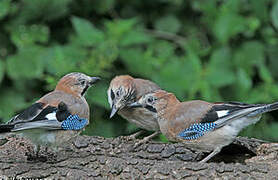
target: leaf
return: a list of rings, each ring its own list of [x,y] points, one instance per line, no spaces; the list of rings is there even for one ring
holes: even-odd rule
[[[260,19],[260,20],[264,21],[268,20],[268,5],[267,7],[268,0],[262,0],[258,1],[249,1],[250,4],[252,8],[250,8],[254,13],[255,17]]]
[[[234,60],[236,66],[238,67],[242,67],[247,73],[252,75],[254,69],[252,67],[257,64],[257,65],[263,62],[264,62],[265,57],[264,54],[264,47],[262,43],[257,41],[248,41],[250,42],[246,42],[241,45],[234,54],[233,60]]]
[[[15,55],[9,56],[7,59],[7,72],[9,76],[13,79],[20,80],[25,78],[28,79],[33,78],[37,78],[41,76],[43,72],[44,66],[43,61],[40,60],[41,50],[40,48],[36,47],[31,47],[29,48],[22,49]]]
[[[162,60],[158,63],[162,63],[168,60],[168,58],[175,56],[175,46],[171,43],[167,41],[163,40],[157,40],[154,42],[149,44],[150,48],[154,53],[158,58],[159,56],[159,60]]]
[[[135,74],[147,77],[152,75],[153,69],[154,68],[153,63],[157,61],[155,57],[153,57],[152,52],[144,51],[138,48],[131,48],[129,49],[125,49],[121,51],[120,52],[120,56],[124,63],[126,64],[129,71],[135,73]]]
[[[226,43],[234,36],[241,32],[244,32],[246,28],[245,27],[245,20],[243,17],[236,14],[228,13],[224,13],[226,14],[220,14],[216,20],[213,30],[215,36],[220,42],[225,44]]]
[[[42,54],[43,61],[45,64],[47,71],[51,73],[56,75],[61,76],[72,71],[76,71],[78,70],[77,65],[76,67],[77,62],[82,61],[86,54],[85,53],[83,49],[77,47],[65,46],[53,46],[53,47],[46,49]]]
[[[266,50],[268,59],[269,59],[269,62],[268,67],[274,77],[274,78],[278,78],[278,74],[277,71],[278,67],[278,63],[277,58],[278,60],[278,55],[277,46],[275,45],[273,46],[268,46]]]
[[[11,38],[13,42],[17,47],[21,48],[26,47],[26,46],[35,44],[36,42],[45,43],[48,41],[49,35],[49,28],[43,25],[35,25],[29,26],[21,25],[17,28],[12,29],[11,34]]]
[[[104,82],[99,82],[96,87],[93,87],[89,89],[87,94],[86,97],[86,98],[90,104],[93,103],[100,106],[105,108],[106,109],[110,109],[110,105],[108,104],[107,97],[107,84],[102,83]]]
[[[4,18],[9,12],[11,4],[11,0],[1,0],[0,3],[0,10],[1,8],[0,13],[0,20]]]
[[[4,76],[5,70],[5,65],[4,61],[0,59],[0,85],[2,81]]]
[[[229,48],[223,48],[215,50],[211,56],[209,63],[207,67],[207,73],[206,78],[209,84],[210,84],[218,88],[232,84],[235,80],[235,75],[233,71],[232,70],[232,65],[230,60],[231,58],[231,53]]]
[[[1,98],[0,105],[0,117],[2,117],[7,121],[14,115],[16,114],[14,113],[26,107],[25,99],[24,98],[21,93],[18,92],[13,89],[1,89],[0,94],[0,100]]]
[[[172,33],[176,33],[180,30],[181,26],[181,24],[179,20],[177,19],[178,18],[172,15],[168,15],[170,16],[166,16],[159,19],[155,22],[155,29],[162,31],[170,32]]]
[[[237,81],[239,88],[240,91],[244,90],[245,92],[251,89],[252,85],[252,80],[250,76],[241,68],[239,68],[237,72]]]
[[[133,18],[131,19],[120,19],[112,21],[107,21],[105,24],[105,26],[107,30],[107,36],[108,36],[110,40],[120,41],[125,38],[126,34],[133,30],[133,28],[137,22],[137,19]]]
[[[100,1],[96,1],[93,3],[93,7],[96,12],[102,14],[106,13],[107,12],[112,9],[115,5],[115,0],[102,0]]]
[[[203,80],[199,82],[199,86],[198,87],[201,94],[202,99],[205,99],[207,101],[216,101],[218,102],[223,101],[223,100],[219,92],[219,89],[216,88],[209,84],[206,80]]]
[[[271,11],[271,17],[273,25],[277,28],[275,29],[278,29],[278,1],[275,1]]]
[[[149,43],[151,41],[151,37],[147,35],[147,34],[142,31],[138,30],[135,30],[127,32],[125,36],[123,36],[123,39],[118,43],[122,46],[139,45],[137,44]]]
[[[181,59],[176,57],[171,59],[173,60],[172,61],[165,64],[157,70],[156,71],[151,78],[161,86],[161,88],[171,92],[175,93],[177,97],[182,98],[185,96],[184,92],[186,92],[189,94],[193,94],[195,91],[200,77],[199,76],[198,69],[196,69],[194,60],[189,58],[185,58]]]
[[[100,74],[105,77],[110,76],[111,76],[111,72],[109,71],[104,71],[112,67],[112,63],[115,61],[118,56],[119,51],[117,46],[116,46],[114,42],[106,41],[104,42],[99,44],[99,46],[95,47],[93,51],[91,51],[87,57],[80,63],[80,69],[85,72],[87,73]]]
[[[93,24],[88,21],[88,20],[77,17],[73,17],[72,16],[71,21],[76,32],[81,41],[84,46],[91,46],[96,45],[104,40],[104,33],[98,29],[93,26]]]
[[[28,0],[22,0],[22,3],[19,5],[21,6],[19,16],[18,14],[17,20],[20,19],[19,21],[21,22],[25,22],[33,20],[46,21],[52,21],[59,18],[63,17],[68,14],[69,10],[69,5],[72,0],[58,0],[60,1],[54,0],[36,0],[32,1]]]
[[[259,74],[263,81],[265,81],[267,83],[272,83],[273,81],[273,79],[271,73],[264,63],[262,62],[260,62],[259,64],[258,62]]]

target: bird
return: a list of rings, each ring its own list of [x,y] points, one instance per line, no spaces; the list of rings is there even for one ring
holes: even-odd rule
[[[222,148],[233,142],[233,141],[240,131],[246,127],[259,121],[263,113],[269,112],[278,109],[278,102],[270,104],[249,104],[238,102],[219,102],[213,103],[200,100],[196,100],[180,102],[173,93],[161,90],[160,90],[147,94],[143,96],[137,101],[130,105],[133,109],[137,107],[141,108],[143,107],[156,114],[161,133],[165,135],[170,141],[180,142],[184,143],[189,147],[211,153],[199,162],[205,163],[213,157],[220,152]]]
[[[0,125],[0,133],[15,132],[32,140],[38,153],[41,145],[56,147],[58,147],[79,134],[89,123],[90,112],[88,104],[84,96],[89,87],[90,87],[101,79],[98,77],[91,77],[79,72],[75,72],[64,75],[58,82],[54,90],[54,91],[48,93],[42,97],[22,112],[12,118],[5,124]]]
[[[154,113],[149,111],[144,108],[132,108],[128,105],[135,102],[143,95],[160,89],[160,87],[152,81],[138,78],[134,78],[129,75],[122,75],[114,77],[111,81],[110,85],[107,91],[108,97],[108,101],[112,110],[111,109],[110,119],[117,113],[125,119],[131,123],[133,123],[140,128],[146,130],[155,132],[145,138],[135,145],[136,146],[145,142],[159,134],[159,126],[157,121],[154,115]],[[137,136],[143,132],[140,131],[130,136],[133,140]]]

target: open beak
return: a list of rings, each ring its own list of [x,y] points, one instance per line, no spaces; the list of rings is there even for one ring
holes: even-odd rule
[[[91,77],[91,79],[89,83],[90,87],[91,86],[100,80],[102,79],[99,77]]]
[[[128,105],[128,107],[136,108],[141,107],[143,107],[143,105],[137,102],[135,102],[133,103]]]
[[[116,107],[113,103],[111,112],[110,117],[111,118],[117,113],[119,109],[117,108]]]

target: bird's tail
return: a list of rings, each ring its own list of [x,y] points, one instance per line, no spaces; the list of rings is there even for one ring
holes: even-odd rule
[[[241,124],[241,120],[240,123],[238,123],[245,127],[246,126],[250,124],[256,123],[260,118],[255,118],[258,117],[262,114],[268,112],[273,111],[278,109],[278,102],[274,102],[276,103],[268,104],[255,104],[248,107],[249,106],[244,107],[244,106],[239,110],[235,111],[228,115],[220,119],[216,121],[215,120],[216,128],[219,128],[226,125],[227,124],[238,120],[244,117],[246,117],[249,119],[244,121],[246,125]],[[236,122],[235,124],[237,124]]]
[[[3,125],[0,125],[0,133],[2,133],[11,132],[14,127],[14,125],[5,124],[1,124]]]
[[[255,116],[261,114],[268,112],[273,111],[278,109],[278,102],[276,102],[274,103],[265,105],[260,108],[259,108],[248,114],[249,117]]]

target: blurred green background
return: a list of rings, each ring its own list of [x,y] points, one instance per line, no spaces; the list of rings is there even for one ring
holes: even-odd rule
[[[111,137],[130,134],[138,129],[133,125],[129,124],[119,116],[109,119],[109,108],[106,92],[110,81],[115,75],[128,74],[133,76],[152,80],[168,91],[174,92],[180,100],[202,99],[209,101],[241,101],[249,103],[269,103],[278,100],[278,1],[272,0],[196,0],[192,1],[174,0],[142,0],[138,1],[112,0],[0,0],[0,116],[3,122],[7,121],[10,117],[21,111],[44,94],[52,90],[59,79],[67,73],[75,71],[83,72],[89,75],[101,76],[103,80],[94,87],[90,89],[86,96],[91,108],[91,124],[83,134]],[[265,114],[259,123],[246,129],[241,135],[274,141],[278,141],[278,112]]]

